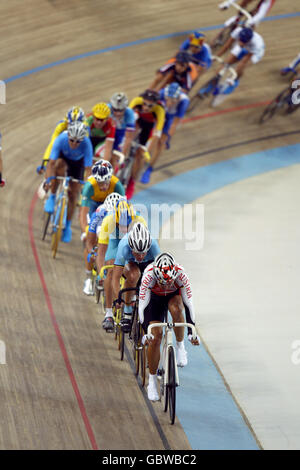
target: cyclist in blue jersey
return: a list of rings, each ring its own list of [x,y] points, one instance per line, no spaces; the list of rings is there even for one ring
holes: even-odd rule
[[[118,298],[120,279],[123,274],[126,279],[124,287],[126,288],[139,286],[142,274],[147,267],[161,251],[157,241],[153,239],[147,227],[142,222],[135,222],[128,233],[123,237],[119,244],[114,264],[112,282],[114,298]],[[132,307],[130,304],[133,299],[132,293],[125,293],[125,298],[124,315],[122,321],[122,328],[124,332],[129,332],[131,327]],[[108,318],[106,321],[110,321]]]
[[[197,65],[198,75],[197,80],[201,74],[211,67],[212,63],[212,53],[209,45],[205,43],[205,36],[202,32],[195,31],[182,43],[180,47],[180,51],[186,51],[190,53],[193,62]]]
[[[116,128],[115,139],[113,149],[120,151],[126,156],[128,155],[132,141],[134,137],[135,133],[135,120],[136,122],[134,111],[128,107],[128,99],[126,95],[121,92],[117,92],[112,96],[109,104],[108,105],[111,111],[111,117],[115,124]]]
[[[87,295],[94,295],[92,279],[92,271],[94,263],[91,256],[94,250],[97,245],[97,238],[100,232],[101,226],[103,220],[109,212],[113,210],[118,200],[122,197],[119,193],[113,192],[107,196],[103,204],[98,207],[91,217],[90,222],[87,228],[87,233],[84,252],[84,256],[86,272],[86,278],[84,284],[83,292]]]
[[[93,157],[93,148],[90,140],[87,136],[87,129],[84,123],[79,121],[75,121],[68,126],[68,130],[60,134],[54,142],[51,152],[49,162],[46,169],[46,179],[52,176],[65,176],[65,174],[79,180],[84,179],[84,171],[86,171],[86,176],[90,176]],[[68,210],[66,226],[62,234],[62,241],[67,243],[71,241],[72,236],[71,223],[79,193],[80,187],[80,183],[70,182]],[[51,187],[51,193],[45,204],[44,210],[49,213],[53,213],[55,204],[55,198],[58,185],[58,180],[51,180],[50,185],[46,184],[46,191]]]
[[[181,87],[177,82],[173,82],[160,91],[160,102],[164,107],[166,113],[165,116],[165,121],[161,137],[160,138],[156,150],[153,154],[150,164],[143,174],[140,181],[145,184],[149,183],[154,166],[164,148],[170,148],[170,139],[175,133],[186,112],[190,102],[188,95],[182,91]]]

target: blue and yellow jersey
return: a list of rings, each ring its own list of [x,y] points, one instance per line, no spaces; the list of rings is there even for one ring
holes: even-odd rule
[[[125,235],[121,233],[120,234],[118,224],[116,224],[115,215],[114,213],[110,213],[104,218],[102,223],[101,228],[98,239],[98,243],[101,244],[108,245],[111,238],[119,240]],[[141,215],[135,214],[132,218],[132,222],[140,222],[147,226],[145,219]]]
[[[93,176],[90,176],[83,187],[82,196],[81,206],[86,207],[90,207],[91,200],[98,203],[103,203],[108,195],[115,192],[123,196],[125,195],[125,190],[122,184],[114,174],[111,178],[109,187],[107,191],[101,191],[98,184],[96,180]]]
[[[162,105],[156,103],[151,109],[151,111],[145,112],[142,111],[142,106],[144,102],[144,98],[139,96],[135,98],[130,102],[129,107],[138,113],[139,117],[140,117],[146,121],[155,122],[155,127],[157,131],[162,131],[164,125],[165,117],[165,111]]]

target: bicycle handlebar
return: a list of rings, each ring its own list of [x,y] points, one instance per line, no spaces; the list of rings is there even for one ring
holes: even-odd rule
[[[223,69],[218,73],[222,76],[225,72],[228,69],[232,76],[233,81],[234,80],[236,79],[238,74],[237,74],[236,70],[232,67],[226,64],[225,62],[221,57],[217,56],[212,56],[212,59],[215,60],[224,65]]]
[[[73,182],[79,183],[83,185],[84,183],[85,185],[85,181],[73,178],[74,177],[68,176],[63,176],[65,177],[59,176],[51,176],[46,179],[46,183],[48,184],[51,180],[55,179],[60,180],[67,180]]]
[[[122,294],[126,292],[133,291],[135,291],[137,293],[139,289],[138,287],[132,287],[128,288],[125,288],[120,290],[119,293],[117,301],[118,303],[122,303],[123,302],[124,304],[124,301],[122,297]]]
[[[236,3],[234,2],[230,5],[232,6],[239,11],[250,20],[252,19],[252,15],[246,10]]]
[[[173,329],[173,328],[178,327],[186,327],[191,329],[192,331],[192,337],[196,339],[197,335],[195,327],[193,324],[184,322],[185,323],[181,323],[175,322],[177,323],[167,322],[155,322],[157,323],[152,323],[148,326],[147,331],[147,337],[150,337],[151,333],[153,328],[158,327],[165,327]]]
[[[113,265],[104,265],[100,270],[100,271],[99,275],[102,280],[104,277],[104,271],[107,269],[113,268],[115,266]]]

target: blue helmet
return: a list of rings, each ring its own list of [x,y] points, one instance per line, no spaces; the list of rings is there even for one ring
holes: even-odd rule
[[[253,35],[253,30],[250,28],[244,28],[240,31],[239,35],[239,39],[242,43],[246,44],[247,43],[252,39]]]
[[[174,82],[166,86],[165,91],[165,97],[168,98],[178,99],[180,95],[181,91],[181,87],[180,86],[177,82]]]
[[[83,110],[78,106],[73,106],[73,107],[69,109],[66,115],[66,118],[69,124],[76,121],[81,121],[82,123],[85,119],[85,114]]]

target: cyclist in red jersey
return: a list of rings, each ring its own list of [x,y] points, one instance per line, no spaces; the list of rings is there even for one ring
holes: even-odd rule
[[[155,322],[164,322],[169,310],[175,323],[184,323],[183,310],[185,310],[186,319],[188,323],[195,324],[195,318],[192,297],[192,291],[189,279],[184,270],[181,266],[177,265],[172,255],[168,253],[162,253],[157,255],[153,263],[149,265],[145,270],[142,279],[139,294],[139,318],[143,326],[144,331],[147,332],[148,325]],[[153,338],[149,341],[148,352],[149,375],[148,396],[149,400],[154,401],[159,400],[159,395],[157,389],[157,372],[160,356],[160,345],[162,337],[162,327],[157,327],[152,330]],[[177,365],[181,367],[187,365],[187,353],[184,346],[184,328],[174,328],[176,339],[176,351]],[[199,337],[193,338],[190,329],[187,336],[193,345],[199,345],[200,341]]]
[[[252,19],[246,21],[245,26],[248,27],[254,27],[258,25],[268,13],[274,4],[276,0],[243,0],[240,2],[240,6],[245,9],[246,8],[255,1],[258,3],[250,12]],[[227,9],[235,0],[227,0],[220,4],[219,7],[221,9]],[[242,16],[242,13],[239,13],[238,16]]]
[[[115,136],[116,129],[115,124],[113,120],[110,116],[111,112],[109,106],[105,103],[98,103],[93,107],[92,112],[88,115],[86,120],[88,124],[89,128],[90,138],[93,146],[94,154],[96,159],[102,158],[112,162],[112,153]]]

